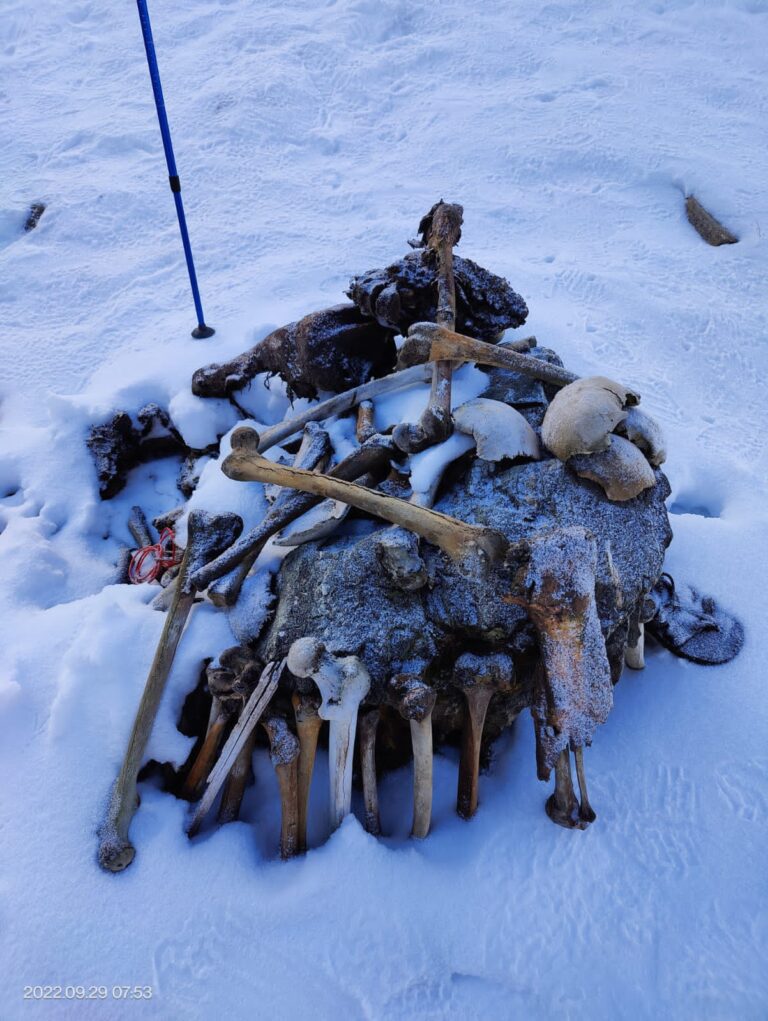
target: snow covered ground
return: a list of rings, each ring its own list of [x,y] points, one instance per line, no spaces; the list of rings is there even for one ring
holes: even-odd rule
[[[0,345],[2,384],[0,456],[0,776],[0,1017],[131,1018],[765,1018],[768,1013],[768,787],[765,578],[768,569],[765,422],[768,195],[766,164],[768,6],[761,0],[664,0],[637,4],[423,0],[155,0],[154,28],[207,316],[218,332],[211,342],[191,341],[193,318],[134,3],[6,0],[0,25]],[[673,574],[711,592],[744,620],[748,642],[737,661],[720,669],[699,668],[654,649],[645,672],[622,678],[613,714],[586,757],[598,822],[584,834],[560,830],[542,812],[546,789],[536,780],[530,720],[501,741],[472,823],[454,816],[456,760],[437,758],[434,833],[422,844],[409,843],[409,772],[388,776],[382,790],[385,841],[371,839],[353,817],[323,845],[324,764],[317,777],[311,853],[287,865],[272,861],[278,828],[275,781],[265,755],[256,756],[257,786],[247,795],[246,819],[190,846],[184,834],[185,806],[148,785],[132,831],[140,854],[128,873],[108,877],[95,865],[95,833],[162,623],[145,590],[108,584],[132,501],[155,513],[177,503],[170,468],[143,469],[116,501],[101,503],[84,440],[87,426],[113,409],[172,400],[190,429],[215,433],[228,407],[201,411],[187,395],[192,369],[243,349],[267,328],[341,299],[349,275],[398,257],[424,211],[440,196],[465,205],[462,252],[508,278],[531,306],[530,329],[575,371],[611,375],[633,384],[668,433],[674,538],[667,563]],[[150,752],[183,759],[190,744],[173,725],[202,658],[232,643],[225,617],[203,606],[185,636]],[[24,985],[152,985],[149,1002],[25,1002]],[[742,240],[716,250],[705,245],[684,219],[683,195],[693,190]],[[36,231],[22,231],[32,201],[48,204]],[[263,416],[284,413],[278,397]]]

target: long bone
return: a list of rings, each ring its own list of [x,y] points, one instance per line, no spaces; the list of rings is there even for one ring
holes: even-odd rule
[[[212,559],[234,540],[242,529],[242,520],[235,515],[211,516],[202,511],[192,511],[188,519],[187,542],[174,595],[145,685],[121,768],[111,794],[106,816],[99,830],[99,862],[104,869],[115,872],[121,871],[130,865],[135,855],[135,849],[129,839],[130,824],[138,804],[137,777],[179,642],[195,598],[195,588],[190,578],[207,560]]]
[[[201,795],[209,773],[217,758],[229,727],[237,713],[237,705],[234,699],[226,697],[226,684],[232,680],[230,671],[208,666],[206,671],[209,690],[212,695],[211,711],[207,731],[203,743],[181,788],[181,797],[189,801],[197,801]]]
[[[327,498],[339,499],[367,512],[413,531],[442,549],[456,561],[482,553],[492,562],[499,560],[507,551],[509,543],[501,533],[491,528],[468,525],[447,515],[369,490],[350,482],[275,464],[241,445],[234,449],[222,465],[222,470],[228,477],[241,481],[273,482]],[[238,432],[253,432],[242,427]]]
[[[363,792],[365,812],[365,828],[367,832],[377,836],[381,834],[376,767],[376,738],[380,716],[380,710],[378,706],[361,712],[359,722],[359,745]]]
[[[208,588],[208,596],[215,605],[228,606],[236,602],[243,583],[258,556],[272,536],[301,514],[299,502],[282,490],[257,527],[241,537],[222,557],[207,565],[193,580],[200,590]],[[299,448],[293,461],[296,467],[312,470],[328,462],[331,446],[328,434],[317,423],[309,423],[305,428]],[[219,579],[223,580],[217,585],[212,583]]]
[[[298,812],[297,852],[302,854],[307,848],[307,826],[309,797],[319,735],[323,721],[318,712],[321,699],[315,693],[307,694],[297,690],[292,697],[297,733],[300,747],[297,788]]]
[[[200,589],[210,586],[209,593],[213,601],[221,605],[230,605],[236,601],[243,581],[261,551],[271,537],[321,501],[322,497],[294,492],[285,494],[276,500],[259,525],[243,536],[221,557],[207,565],[194,579]],[[375,435],[329,470],[329,477],[352,481],[383,470],[395,449],[390,438]],[[233,453],[249,454],[259,444],[255,430],[240,428],[232,434]],[[223,579],[220,586],[212,585],[218,579]]]
[[[418,674],[404,673],[394,676],[390,682],[390,696],[401,716],[409,721],[414,761],[413,810],[412,837],[422,839],[428,835],[431,823],[433,788],[433,751],[432,714],[436,700],[436,692],[421,679],[420,670]]]
[[[596,727],[607,719],[612,705],[612,684],[609,664],[595,599],[596,544],[590,533],[578,526],[551,532],[531,541],[527,566],[521,570],[525,598],[509,597],[525,606],[537,632],[543,668],[537,675],[532,712],[537,730],[538,771],[540,779],[548,779],[552,767],[556,767],[556,790],[546,805],[552,820],[566,827],[584,828],[589,820],[575,816],[568,748],[579,749],[591,742]]]
[[[295,641],[290,648],[287,659],[289,670],[298,677],[312,677],[319,689],[322,697],[319,715],[329,721],[329,761],[331,808],[331,829],[336,830],[351,809],[352,759],[359,704],[370,689],[370,677],[361,660],[357,656],[339,657],[330,654],[323,643],[316,638],[306,637]]]
[[[219,666],[209,665],[206,670],[208,688],[212,698],[211,713],[207,732],[202,746],[182,787],[181,796],[187,800],[196,801],[201,795],[209,773],[218,757],[228,729],[242,710],[259,678],[260,670],[247,646],[236,646],[224,650],[219,657]]]
[[[204,818],[212,806],[234,763],[249,739],[274,694],[285,665],[285,660],[269,662],[261,673],[259,680],[226,742],[217,763],[208,776],[206,787],[187,831],[190,838],[198,832]]]
[[[247,738],[236,758],[223,787],[221,800],[217,816],[219,823],[224,824],[238,820],[244,794],[252,775],[252,761],[256,739],[256,733],[254,729]]]
[[[453,265],[453,248],[460,241],[463,210],[460,205],[443,203],[441,199],[423,219],[419,227],[423,237],[423,245],[431,249],[437,262],[437,304],[436,321],[438,325],[452,331],[455,327],[456,304]],[[418,423],[396,426],[393,436],[398,446],[406,452],[416,452],[447,438],[452,433],[451,399],[453,360],[449,357],[436,360],[433,369],[431,391],[428,404]]]
[[[280,716],[270,715],[260,721],[268,736],[270,744],[270,758],[276,773],[279,787],[281,804],[281,820],[280,857],[286,859],[294,856],[298,849],[298,762],[300,751],[299,741],[289,729],[284,719]]]
[[[455,685],[463,691],[466,702],[466,711],[463,729],[458,781],[457,812],[462,818],[470,819],[477,811],[480,758],[482,735],[488,707],[493,694],[510,683],[514,673],[514,666],[510,657],[502,653],[479,655],[472,653],[463,653],[455,663],[453,677]]]

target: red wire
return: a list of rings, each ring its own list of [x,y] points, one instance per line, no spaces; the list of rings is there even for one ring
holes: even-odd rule
[[[156,580],[162,572],[179,563],[181,559],[181,552],[175,544],[175,535],[172,529],[166,527],[161,533],[158,543],[147,546],[135,551],[132,556],[129,567],[129,581],[134,584],[139,584]],[[145,565],[150,560],[149,566]]]

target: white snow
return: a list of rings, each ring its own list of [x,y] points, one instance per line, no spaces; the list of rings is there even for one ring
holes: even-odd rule
[[[0,1017],[126,1018],[671,1018],[763,1019],[768,1011],[768,865],[768,700],[765,688],[766,467],[765,420],[768,194],[765,158],[768,8],[762,0],[662,0],[639,4],[428,0],[153,1],[153,25],[205,309],[216,336],[192,341],[193,314],[134,4],[6,0],[0,25],[0,365],[0,628]],[[373,840],[351,816],[326,844],[328,761],[322,757],[314,782],[309,854],[286,865],[274,860],[279,830],[277,784],[266,752],[258,754],[242,821],[187,842],[185,805],[147,783],[132,829],[138,859],[116,878],[97,869],[95,834],[164,618],[149,606],[155,590],[111,584],[131,505],[139,502],[150,517],[181,502],[172,461],[143,465],[118,497],[102,504],[84,439],[89,425],[153,400],[172,409],[187,439],[205,444],[234,425],[228,406],[190,397],[192,370],[242,351],[275,326],[341,300],[349,276],[400,257],[422,214],[441,196],[466,207],[461,253],[506,276],[531,306],[526,327],[579,374],[605,374],[637,389],[668,437],[673,539],[667,568],[738,613],[747,628],[746,648],[728,667],[701,669],[649,647],[646,671],[622,678],[612,714],[585,758],[597,822],[584,834],[558,829],[544,815],[545,787],[535,779],[532,725],[527,717],[501,740],[473,822],[455,817],[456,758],[436,756],[433,832],[425,842],[410,842],[410,773],[386,776],[380,791],[384,840]],[[175,724],[204,659],[231,644],[238,617],[199,605],[181,644],[148,754],[180,762],[191,745]],[[225,482],[213,458],[192,504],[260,516],[262,487]],[[685,192],[692,192],[741,238],[735,246],[707,247],[684,218]],[[238,399],[259,426],[281,419],[289,406],[281,386],[261,379]],[[108,986],[106,1003],[30,1003],[24,986]],[[420,413],[426,387],[376,403],[377,426]],[[150,1001],[119,1002],[110,993],[118,983],[153,987]],[[457,403],[479,394],[474,370],[464,368]],[[36,230],[22,233],[33,201],[48,205]],[[247,583],[265,594],[266,569]]]

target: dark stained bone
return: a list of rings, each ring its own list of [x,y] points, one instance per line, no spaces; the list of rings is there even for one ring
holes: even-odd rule
[[[708,212],[692,194],[686,197],[686,214],[689,222],[706,243],[712,246],[718,246],[737,243],[739,239]]]
[[[438,325],[451,330],[455,329],[456,301],[453,262],[453,249],[460,239],[463,210],[461,206],[445,204],[441,201],[435,205],[423,219],[419,228],[422,235],[422,245],[429,249],[432,258],[436,261],[437,303],[435,318]],[[448,359],[442,359],[434,363],[429,402],[418,423],[397,425],[393,433],[394,439],[399,448],[407,452],[416,452],[445,439],[451,434],[453,427],[451,412],[451,387],[453,363]]]
[[[588,821],[580,818],[578,811],[579,806],[573,789],[569,749],[565,748],[559,755],[554,763],[555,777],[555,789],[547,800],[545,807],[548,815],[552,821],[566,828],[577,829],[585,829]]]
[[[146,517],[140,506],[132,506],[128,521],[128,528],[138,548],[142,548],[152,545],[155,541],[152,537]]]
[[[454,666],[454,682],[463,691],[466,701],[466,714],[463,728],[457,799],[457,812],[462,818],[470,819],[477,811],[481,743],[486,714],[491,698],[495,692],[505,686],[509,686],[514,674],[514,666],[510,657],[501,653],[479,655],[472,653],[463,653]]]
[[[374,417],[374,408],[373,403],[369,400],[365,400],[360,403],[357,412],[356,437],[359,443],[363,443],[375,434]]]
[[[28,232],[36,228],[42,215],[46,208],[45,204],[41,202],[34,202],[30,204],[29,211],[24,226],[24,231]]]
[[[298,852],[298,760],[300,751],[299,742],[282,717],[271,715],[262,719],[261,723],[268,736],[270,744],[270,757],[277,776],[281,803],[281,820],[280,857],[287,860]]]
[[[361,711],[358,725],[360,761],[365,811],[364,825],[367,832],[377,836],[381,834],[376,767],[376,738],[380,717],[380,707]]]
[[[384,326],[388,326],[404,336],[412,322],[434,320],[437,311],[436,266],[431,251],[421,248],[386,268],[371,270],[352,279],[347,293],[365,315],[374,317]],[[454,256],[457,326],[461,331],[488,341],[494,341],[507,329],[518,327],[525,321],[528,311],[524,301],[503,278],[496,276],[470,260]]]
[[[138,802],[137,777],[179,641],[195,597],[195,591],[190,581],[191,574],[235,539],[242,527],[242,520],[235,515],[212,516],[200,511],[194,511],[189,515],[187,541],[173,603],[168,613],[137,713],[121,769],[111,795],[106,817],[99,831],[99,863],[108,871],[123,871],[132,861],[136,852],[129,840],[129,827]]]
[[[223,787],[221,800],[217,816],[219,823],[224,824],[238,820],[242,802],[246,788],[252,778],[252,760],[256,739],[255,729],[248,737],[237,756]]]
[[[580,793],[579,817],[582,822],[588,824],[596,820],[596,815],[589,802],[583,762],[583,747],[576,747],[573,751]]]
[[[244,387],[258,374],[264,372],[281,375],[291,393],[301,397],[315,398],[319,390],[341,392],[366,382],[373,376],[381,376],[391,371],[395,361],[395,349],[392,331],[363,316],[354,305],[339,305],[322,311],[311,313],[300,320],[274,331],[248,351],[227,363],[209,365],[196,371],[192,380],[192,392],[199,397],[225,397]]]
[[[297,797],[298,826],[297,831],[297,853],[304,853],[307,848],[307,824],[309,797],[319,735],[323,722],[318,712],[321,699],[316,693],[305,693],[298,690],[293,693],[292,700],[300,749],[298,764]]]

